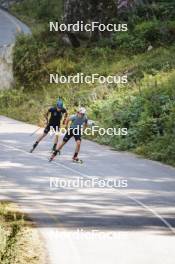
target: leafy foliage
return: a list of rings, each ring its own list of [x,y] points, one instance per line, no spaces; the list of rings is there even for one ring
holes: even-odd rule
[[[56,8],[60,9],[61,1],[51,0],[41,0],[37,2],[33,0],[25,1],[21,4],[13,6],[13,11],[21,16],[32,25],[39,21],[39,26],[33,30],[34,34],[28,37],[21,36],[17,41],[14,54],[14,71],[17,82],[16,89],[0,93],[0,113],[22,120],[43,125],[41,121],[43,113],[53,104],[58,96],[62,97],[71,114],[80,105],[85,105],[88,109],[90,118],[95,120],[98,124],[104,127],[126,127],[128,131],[128,136],[108,136],[91,138],[101,143],[109,145],[118,150],[130,150],[150,158],[175,165],[175,94],[174,90],[175,74],[175,48],[174,44],[175,38],[174,1],[149,1],[149,5],[145,4],[133,5],[111,18],[114,23],[128,22],[129,32],[117,32],[110,38],[103,38],[99,41],[77,49],[65,47],[56,34],[50,35],[46,24],[50,18],[56,19],[62,15]],[[52,85],[48,84],[48,77],[51,72],[56,72],[60,74],[71,75],[81,72],[86,74],[98,73],[105,76],[127,74],[129,82],[127,86],[111,85],[100,85],[96,83],[92,85],[80,84],[58,84]],[[99,1],[90,1],[92,5],[97,5]],[[113,5],[109,5],[109,9],[108,12]],[[91,16],[95,16],[95,10]]]
[[[142,90],[140,91],[136,85],[135,90],[127,91],[128,95],[123,98],[123,94],[114,94],[105,101],[96,101],[91,107],[92,113],[92,117],[100,122],[101,125],[107,127],[114,127],[119,128],[126,127],[128,130],[128,137],[118,137],[114,136],[111,138],[107,137],[102,139],[99,137],[95,138],[99,142],[109,144],[119,150],[125,150],[132,149],[138,153],[154,159],[175,164],[174,162],[175,128],[175,92],[174,88],[175,74],[174,70],[168,77],[161,72],[161,80],[159,75],[154,77],[151,84],[148,85],[146,79],[142,82]]]
[[[63,10],[63,1],[61,0],[37,0],[39,1],[33,0],[24,0],[19,3],[14,5],[12,5],[11,10],[14,13],[18,15],[16,16],[22,16],[25,21],[30,23],[33,22],[34,24],[34,20],[39,20],[45,23],[46,23],[51,20],[55,20],[57,21],[59,17],[61,17]]]

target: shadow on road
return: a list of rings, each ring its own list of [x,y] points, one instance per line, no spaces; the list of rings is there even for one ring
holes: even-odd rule
[[[0,198],[15,201],[26,208],[32,209],[29,214],[34,220],[39,221],[42,227],[55,227],[71,229],[76,229],[80,228],[87,229],[130,231],[148,230],[160,233],[164,235],[170,235],[168,228],[161,219],[132,200],[128,197],[133,197],[137,199],[160,214],[172,227],[175,227],[175,212],[174,208],[175,202],[174,193],[175,179],[174,181],[175,171],[167,166],[163,166],[159,169],[160,164],[153,163],[139,159],[137,161],[137,167],[132,166],[135,158],[107,151],[100,152],[92,143],[84,143],[89,145],[88,151],[82,153],[87,160],[84,166],[73,166],[68,159],[66,155],[71,155],[72,149],[72,144],[70,144],[63,154],[57,161],[57,166],[48,163],[47,158],[49,154],[50,145],[50,141],[44,141],[34,155],[28,153],[33,140],[28,133],[1,133],[0,147],[1,145],[0,182],[1,189]],[[81,173],[89,178],[98,177],[102,179],[106,177],[110,177],[118,179],[123,178],[128,180],[128,188],[120,190],[116,189],[86,188],[79,188],[67,189],[61,188],[54,190],[50,190],[50,177],[56,177],[62,180],[75,179],[75,177],[80,177]],[[74,171],[70,171],[73,167]]]

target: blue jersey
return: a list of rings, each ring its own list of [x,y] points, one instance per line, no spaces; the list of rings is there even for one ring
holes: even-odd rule
[[[52,114],[51,115],[49,121],[49,125],[52,126],[60,126],[60,124],[63,114],[65,114],[67,112],[65,108],[64,108],[60,111],[58,111],[56,107],[53,107],[49,109],[48,112]]]

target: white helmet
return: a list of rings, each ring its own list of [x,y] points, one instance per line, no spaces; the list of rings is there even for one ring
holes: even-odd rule
[[[84,107],[80,107],[78,111],[78,113],[82,114],[86,114],[86,109]]]

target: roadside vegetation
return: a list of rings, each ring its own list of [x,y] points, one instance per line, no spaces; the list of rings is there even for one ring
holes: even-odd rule
[[[37,231],[35,227],[32,223],[26,216],[19,212],[17,207],[15,204],[7,202],[2,202],[1,200],[0,205],[0,263],[3,264],[44,264],[43,248],[42,248],[40,240]]]
[[[88,109],[89,117],[97,122],[101,127],[128,127],[128,137],[95,137],[91,139],[103,144],[109,145],[117,150],[129,150],[142,155],[148,158],[164,162],[175,166],[175,91],[174,87],[175,79],[175,26],[174,1],[160,1],[151,5],[136,8],[132,14],[121,14],[120,20],[129,24],[129,32],[114,34],[111,39],[102,39],[95,43],[85,43],[79,48],[65,47],[58,34],[49,33],[47,21],[56,19],[55,13],[61,15],[61,0],[59,4],[59,13],[53,8],[47,10],[48,14],[42,15],[42,9],[48,2],[44,0],[39,1],[44,4],[35,9],[34,0],[24,1],[20,4],[14,5],[12,11],[33,27],[33,36],[21,36],[17,39],[14,55],[14,70],[16,81],[16,87],[12,90],[0,93],[0,113],[27,122],[43,125],[43,113],[47,108],[55,103],[56,98],[62,97],[71,114],[80,105],[85,105]],[[56,73],[67,75],[72,75],[82,71],[85,75],[96,73],[106,76],[127,74],[129,81],[127,85],[101,85],[97,84],[89,85],[85,84],[69,85],[53,85],[49,84],[49,73]],[[51,0],[49,6],[55,5],[57,1]],[[34,26],[38,20],[38,27]]]

